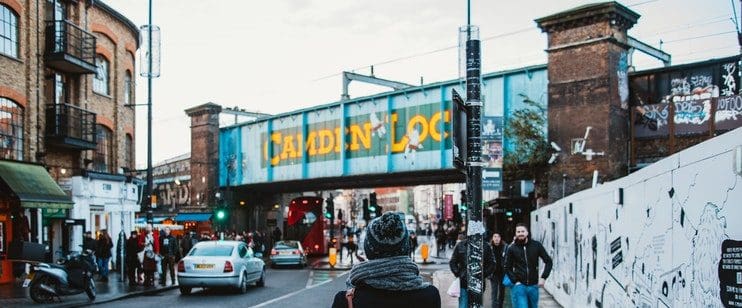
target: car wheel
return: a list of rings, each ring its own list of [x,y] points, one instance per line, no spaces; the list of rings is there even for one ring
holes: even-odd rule
[[[260,278],[256,283],[256,286],[260,287],[264,287],[265,285],[265,270],[262,270]]]
[[[183,295],[187,295],[191,294],[192,288],[190,287],[180,287],[180,293]]]
[[[247,291],[247,282],[246,273],[243,273],[243,275],[238,288],[238,292],[241,294],[245,294]]]

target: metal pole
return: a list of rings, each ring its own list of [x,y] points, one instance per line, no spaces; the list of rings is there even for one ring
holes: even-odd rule
[[[148,83],[148,101],[147,106],[148,106],[147,129],[148,138],[147,145],[147,194],[148,198],[146,210],[147,210],[146,219],[148,224],[153,224],[152,201],[153,184],[152,155],[152,72],[152,4],[152,0],[149,0],[149,7],[148,14],[149,12],[148,31],[148,73],[147,77]]]
[[[468,39],[466,43],[466,79],[468,116],[467,131],[468,156],[467,169],[467,199],[469,203],[467,226],[467,279],[468,307],[482,307],[482,293],[484,285],[483,261],[484,230],[482,211],[482,174],[481,151],[481,109],[482,105],[480,92],[481,86],[480,78],[481,74],[480,43],[478,36],[478,31],[472,36],[472,27],[468,25],[467,30]]]

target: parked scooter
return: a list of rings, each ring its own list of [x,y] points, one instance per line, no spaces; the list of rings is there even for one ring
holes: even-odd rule
[[[72,252],[67,257],[59,259],[58,264],[48,263],[41,263],[33,266],[33,270],[23,284],[23,287],[30,287],[29,293],[32,300],[38,303],[48,303],[63,295],[73,295],[85,292],[92,302],[96,296],[96,288],[93,276],[97,269],[94,259],[94,254],[90,249],[82,253],[76,252]]]

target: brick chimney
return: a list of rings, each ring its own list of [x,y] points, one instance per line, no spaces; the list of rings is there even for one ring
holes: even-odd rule
[[[218,192],[218,163],[219,159],[218,155],[219,141],[219,114],[223,108],[219,105],[211,103],[208,103],[184,110],[191,119],[191,145],[190,168],[191,175],[190,208],[187,212],[202,212],[210,210],[216,205],[216,200],[215,193]]]
[[[557,143],[561,149],[560,158],[550,167],[548,197],[550,203],[565,196],[591,187],[594,170],[599,171],[599,181],[603,182],[627,175],[629,130],[628,95],[628,31],[641,16],[615,1],[586,5],[535,20],[539,27],[548,34],[548,141]],[[589,126],[589,133],[581,153],[572,153],[580,147],[575,147],[576,140],[585,136]]]

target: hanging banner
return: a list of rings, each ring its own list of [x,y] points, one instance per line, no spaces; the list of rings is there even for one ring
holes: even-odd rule
[[[448,195],[444,195],[444,220],[452,220],[454,215],[453,214],[453,197],[454,196],[446,194]]]

